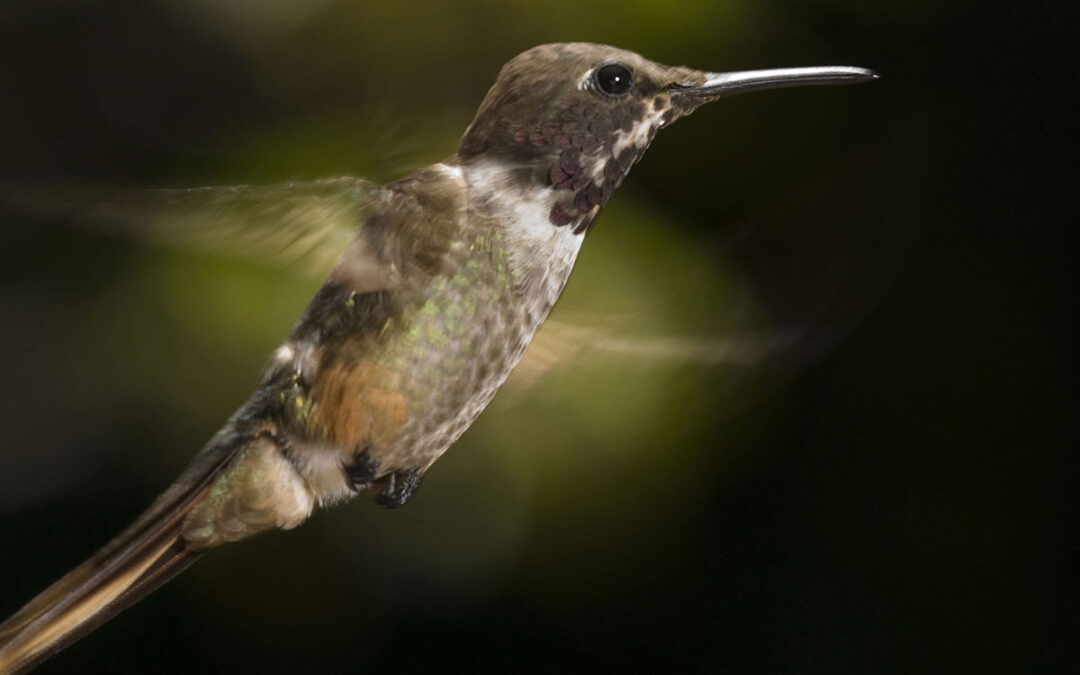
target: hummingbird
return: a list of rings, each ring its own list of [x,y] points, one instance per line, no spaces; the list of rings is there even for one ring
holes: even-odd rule
[[[352,177],[262,187],[246,186],[157,191],[96,205],[91,215],[148,224],[145,236],[237,247],[250,254],[299,248],[338,260],[288,336],[272,355],[257,388],[200,451],[172,485],[128,528],[0,625],[0,674],[30,669],[162,585],[213,548],[274,528],[292,529],[317,510],[369,493],[385,508],[401,507],[414,494],[426,470],[457,440],[495,396],[561,295],[583,242],[607,202],[660,130],[707,103],[735,94],[782,87],[866,82],[879,77],[871,70],[846,65],[717,73],[662,65],[625,50],[591,43],[558,43],[532,47],[504,64],[452,156],[384,186]]]

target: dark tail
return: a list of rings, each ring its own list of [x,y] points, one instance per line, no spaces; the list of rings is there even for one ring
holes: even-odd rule
[[[15,614],[0,625],[0,674],[24,672],[81,637],[164,584],[199,558],[202,551],[191,550],[180,535],[185,517],[204,497],[212,480],[227,462],[229,452],[215,458],[212,453],[203,453],[189,468],[182,478],[155,502],[139,519],[96,554],[41,593]]]

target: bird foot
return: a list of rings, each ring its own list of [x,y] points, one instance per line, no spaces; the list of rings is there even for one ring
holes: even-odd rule
[[[419,485],[422,473],[418,467],[394,472],[385,476],[378,481],[381,487],[380,492],[374,497],[377,504],[389,509],[398,508],[404,505],[415,492]]]

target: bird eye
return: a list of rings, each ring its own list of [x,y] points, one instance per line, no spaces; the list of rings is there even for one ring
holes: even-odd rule
[[[621,96],[626,94],[634,84],[631,72],[627,67],[619,63],[610,63],[597,69],[594,74],[595,83],[601,92],[611,96]]]

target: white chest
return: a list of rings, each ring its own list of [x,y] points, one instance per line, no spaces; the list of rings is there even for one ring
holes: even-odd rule
[[[551,220],[551,214],[560,197],[558,190],[544,186],[524,188],[515,180],[515,171],[494,161],[468,167],[465,171],[465,180],[468,187],[470,210],[501,224],[504,229],[515,284],[523,293],[540,300],[541,320],[559,297],[572,270],[584,238],[583,233],[575,233],[578,221],[557,227]]]

